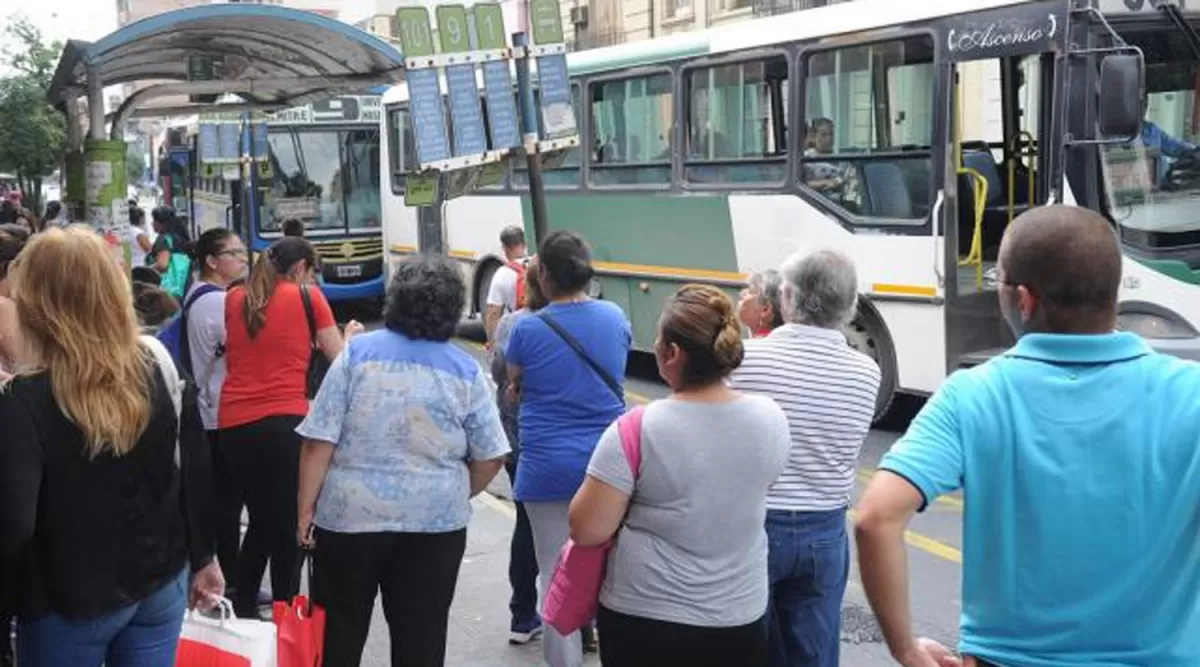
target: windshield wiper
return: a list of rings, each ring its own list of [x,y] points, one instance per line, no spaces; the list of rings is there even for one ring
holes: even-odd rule
[[[1200,62],[1200,37],[1195,30],[1186,20],[1178,5],[1176,0],[1151,0],[1152,6],[1165,15],[1184,36],[1195,59]]]

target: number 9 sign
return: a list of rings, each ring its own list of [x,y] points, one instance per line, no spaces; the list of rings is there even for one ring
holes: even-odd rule
[[[466,8],[462,5],[446,5],[437,7],[436,14],[439,32],[439,39],[443,53],[455,53],[471,51],[471,46],[467,26]]]

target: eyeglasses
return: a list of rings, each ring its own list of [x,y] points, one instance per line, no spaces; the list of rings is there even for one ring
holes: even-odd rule
[[[235,249],[231,249],[221,251],[215,254],[219,256],[223,256],[243,257],[247,256],[247,250],[243,248],[239,248]]]

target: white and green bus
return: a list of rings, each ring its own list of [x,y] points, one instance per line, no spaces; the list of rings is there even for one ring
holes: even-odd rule
[[[1110,218],[1126,249],[1120,325],[1181,356],[1200,357],[1200,166],[1145,128],[1156,128],[1182,141],[1200,133],[1200,42],[1191,28],[1200,18],[1186,7],[1154,8],[1149,0],[860,0],[703,31],[576,53],[568,56],[582,145],[546,176],[549,228],[579,231],[592,245],[598,277],[594,292],[626,309],[640,350],[650,350],[663,300],[684,282],[706,282],[737,291],[751,272],[778,266],[791,253],[819,247],[840,247],[857,261],[862,303],[847,340],[877,360],[885,378],[877,409],[882,416],[896,392],[929,393],[954,369],[979,363],[1012,343],[997,304],[993,267],[1000,238],[1010,219],[1031,207],[1057,201],[1089,206]],[[386,92],[382,151],[384,243],[391,260],[421,250],[421,233],[435,233],[469,278],[471,310],[478,313],[501,257],[500,228],[523,221],[532,239],[532,217],[523,160],[514,160],[501,184],[447,202],[440,223],[419,233],[418,210],[403,205],[405,175],[415,163],[406,89],[401,85]],[[1101,126],[1126,128],[1123,139],[1099,140]],[[1149,92],[1148,119],[1137,137],[1143,92]]]

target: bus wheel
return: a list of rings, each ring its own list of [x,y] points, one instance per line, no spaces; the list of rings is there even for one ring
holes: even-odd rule
[[[473,297],[473,308],[472,317],[477,316],[482,317],[485,313],[487,296],[490,291],[492,281],[500,265],[494,261],[486,263],[480,267],[477,273],[475,281],[475,287]]]
[[[897,374],[894,348],[887,330],[871,303],[862,301],[855,319],[844,330],[849,346],[872,358],[880,368],[881,380],[875,408],[874,423],[878,423],[884,419],[892,405],[895,396],[897,383]]]

